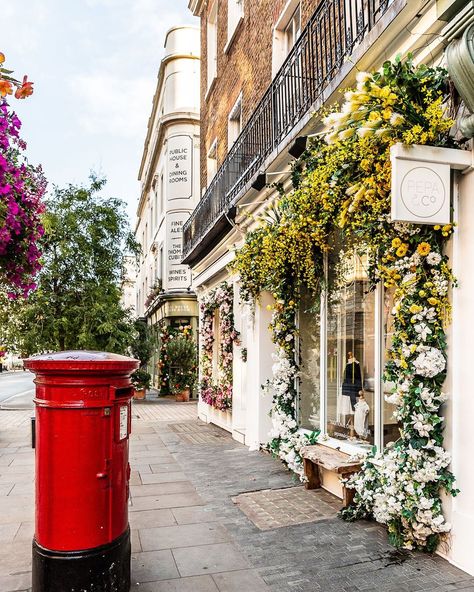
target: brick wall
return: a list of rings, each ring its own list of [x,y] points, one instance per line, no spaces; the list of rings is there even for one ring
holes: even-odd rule
[[[272,50],[273,28],[286,4],[286,0],[244,0],[244,20],[240,25],[228,50],[224,52],[227,41],[227,0],[213,0],[218,3],[217,26],[217,76],[211,89],[208,92],[207,79],[207,19],[213,4],[212,0],[205,4],[201,14],[201,53],[202,57],[201,78],[201,187],[207,187],[207,154],[212,143],[217,137],[217,163],[219,168],[228,151],[227,130],[229,112],[242,92],[242,120],[244,126],[272,81]],[[301,16],[303,28],[322,0],[301,0]]]

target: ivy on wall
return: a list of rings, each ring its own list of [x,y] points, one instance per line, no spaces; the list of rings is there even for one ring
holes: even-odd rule
[[[394,292],[393,314],[395,331],[385,370],[386,378],[397,386],[387,400],[394,405],[394,413],[400,428],[400,437],[391,447],[367,456],[361,472],[348,482],[356,490],[355,505],[345,511],[343,517],[350,520],[369,515],[387,525],[392,542],[399,547],[433,550],[449,527],[442,514],[440,494],[442,489],[455,496],[454,478],[448,469],[451,457],[443,448],[443,419],[440,415],[440,406],[446,398],[442,388],[446,373],[446,343],[445,328],[450,316],[449,288],[454,281],[444,247],[453,231],[452,225],[437,227],[390,222],[391,165],[389,148],[396,143],[457,147],[449,132],[454,122],[449,116],[450,101],[447,74],[442,68],[416,67],[409,58],[405,61],[386,62],[379,73],[358,72],[356,87],[345,92],[342,106],[336,106],[324,116],[325,131],[315,139],[293,175],[295,189],[282,197],[274,209],[263,216],[255,230],[248,233],[243,247],[238,251],[232,268],[240,277],[242,299],[252,303],[264,289],[270,291],[275,299],[271,329],[276,348],[273,382],[273,439],[270,446],[295,471],[302,474],[299,450],[305,442],[297,427],[295,379],[299,369],[295,360],[296,316],[303,290],[310,291],[316,303],[323,290],[332,290],[325,282],[324,263],[326,255],[335,251],[340,243],[369,258],[368,275],[373,288],[379,281]]]

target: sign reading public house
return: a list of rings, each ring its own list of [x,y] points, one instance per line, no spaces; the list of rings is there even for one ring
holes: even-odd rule
[[[421,224],[448,224],[450,220],[451,177],[449,164],[424,161],[415,159],[400,158],[396,152],[392,150],[392,206],[391,217],[392,221],[402,221]]]
[[[188,135],[177,135],[169,138],[168,143],[168,200],[185,199],[191,198],[192,194],[192,163],[193,143],[192,138]]]

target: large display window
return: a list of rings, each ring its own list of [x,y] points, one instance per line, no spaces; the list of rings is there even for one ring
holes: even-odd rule
[[[299,352],[300,364],[299,385],[300,407],[300,423],[301,427],[312,430],[319,429],[321,420],[320,407],[321,400],[320,393],[320,361],[321,357],[320,342],[320,318],[319,303],[314,303],[308,294],[304,292],[298,317],[299,333]]]
[[[303,298],[299,316],[300,334],[299,344],[300,372],[299,390],[300,400],[300,426],[305,429],[319,429],[337,444],[337,440],[361,450],[368,450],[375,445],[379,448],[397,439],[399,434],[397,422],[393,417],[394,406],[385,400],[393,391],[394,385],[383,380],[383,369],[393,333],[392,308],[392,294],[380,285],[371,286],[368,277],[366,256],[351,249],[340,249],[328,258],[326,282],[330,289],[322,298],[321,307],[310,304],[307,298]]]

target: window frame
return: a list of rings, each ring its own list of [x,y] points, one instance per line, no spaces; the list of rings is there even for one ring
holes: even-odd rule
[[[217,173],[218,168],[217,165],[217,137],[215,137],[207,153],[206,162],[206,175],[207,187],[209,185]],[[211,163],[213,163],[211,168]],[[210,172],[212,175],[211,177]]]
[[[235,38],[239,28],[244,19],[245,7],[244,0],[227,0],[227,40],[224,49],[224,53],[228,52]]]
[[[208,93],[217,77],[217,65],[218,53],[217,49],[218,29],[218,0],[215,0],[209,10],[207,20],[206,39],[207,43],[206,50],[206,60],[207,76],[206,87]],[[209,51],[212,46],[212,52]]]
[[[280,15],[273,28],[272,43],[272,77],[274,77],[277,73],[291,50],[288,46],[287,41],[287,29],[297,11],[299,11],[299,15],[300,25],[298,35],[294,38],[292,47],[302,33],[301,16],[301,0],[288,0],[280,13]]]
[[[228,117],[228,138],[227,136],[228,144],[227,151],[229,151],[233,145],[234,145],[241,133],[243,128],[242,107],[242,93],[241,91],[232,108],[230,109]],[[239,131],[236,134],[236,128]]]
[[[383,317],[385,292],[384,286],[380,282],[375,286],[374,361],[374,444],[378,451],[384,449],[384,386],[383,382],[384,360],[384,321]],[[328,401],[327,388],[327,374],[328,366],[327,362],[328,310],[328,294],[325,290],[320,297],[320,387],[320,434],[323,438],[324,445],[351,454],[360,453],[364,451],[356,444],[329,436],[327,432],[328,411],[327,406]],[[299,380],[297,386],[297,394],[298,400],[296,420],[301,424],[301,396]],[[326,254],[324,264],[325,277],[328,278],[329,266],[328,257]],[[298,339],[296,360],[301,359],[301,347]],[[311,430],[299,427],[301,433],[311,434]],[[299,323],[299,315],[297,315],[297,323]]]

